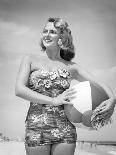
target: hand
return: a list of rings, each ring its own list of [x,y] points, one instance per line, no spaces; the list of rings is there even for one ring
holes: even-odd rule
[[[76,95],[76,90],[75,92],[74,88],[70,88],[68,89],[61,94],[60,94],[55,98],[53,98],[53,102],[55,102],[52,104],[56,106],[64,104],[68,104],[72,105],[73,104],[69,101],[72,99],[76,98],[75,93]]]
[[[93,115],[94,117],[98,115],[102,115],[103,117],[107,119],[111,117],[113,113],[116,102],[116,100],[113,98],[111,98],[107,100],[102,102],[93,112]]]

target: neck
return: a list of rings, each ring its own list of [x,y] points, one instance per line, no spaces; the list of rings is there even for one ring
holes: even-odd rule
[[[54,48],[48,48],[46,49],[46,53],[49,59],[50,58],[52,60],[60,60],[61,59],[60,54],[60,48],[58,47]]]

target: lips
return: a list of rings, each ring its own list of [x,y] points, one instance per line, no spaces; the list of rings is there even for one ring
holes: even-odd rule
[[[48,43],[53,41],[49,38],[44,38],[44,40],[47,44]]]
[[[48,42],[46,43],[51,42],[52,42],[52,40],[45,40],[45,42]]]

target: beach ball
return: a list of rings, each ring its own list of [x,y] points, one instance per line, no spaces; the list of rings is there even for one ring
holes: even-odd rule
[[[108,97],[105,91],[100,89],[94,84],[88,81],[83,81],[85,82],[80,82],[76,84],[76,83],[70,86],[73,87],[76,91],[76,98],[72,99],[70,102],[73,104],[71,105],[67,105],[69,104],[64,105],[64,109],[68,119],[69,119],[69,121],[73,123],[73,124],[78,126],[79,125],[88,127],[92,127],[91,124],[91,117],[93,113],[93,110],[99,106],[102,102],[108,99]]]

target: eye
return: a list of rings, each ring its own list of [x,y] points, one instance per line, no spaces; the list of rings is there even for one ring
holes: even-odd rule
[[[49,31],[53,34],[57,34],[57,32],[53,30],[51,30]]]
[[[44,29],[43,32],[43,33],[47,33],[48,30]]]

